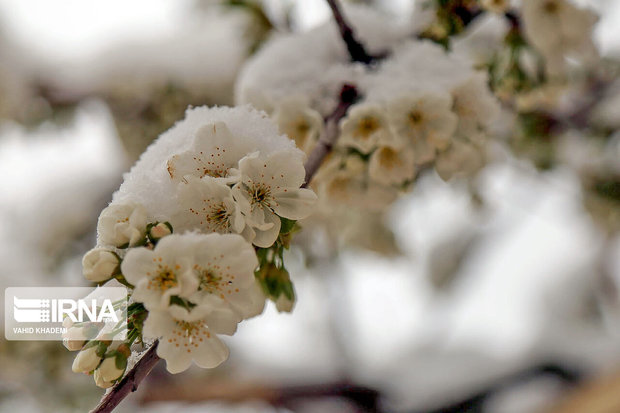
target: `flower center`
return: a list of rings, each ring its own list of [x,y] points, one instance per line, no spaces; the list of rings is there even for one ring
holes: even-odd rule
[[[231,214],[228,211],[224,203],[220,203],[219,205],[216,205],[211,208],[210,213],[206,217],[206,221],[214,226],[219,229],[227,230],[230,226],[229,218]]]
[[[177,277],[175,272],[166,266],[159,265],[159,272],[149,282],[149,287],[154,287],[162,291],[164,291],[174,287],[178,285]]]
[[[548,0],[544,3],[543,8],[546,13],[553,14],[557,12],[559,8],[559,6],[555,0]]]
[[[207,291],[209,293],[213,293],[220,290],[220,282],[222,279],[222,277],[217,275],[216,273],[208,269],[198,271],[199,284],[198,289],[203,291]]]
[[[384,167],[388,169],[393,169],[393,168],[401,165],[403,163],[399,157],[397,152],[389,148],[382,148],[379,153],[379,163]]]
[[[414,127],[418,125],[422,122],[423,118],[422,113],[416,110],[410,112],[408,118],[410,122]]]
[[[357,130],[356,135],[364,139],[366,139],[375,132],[375,131],[379,129],[380,125],[376,118],[369,116],[367,116],[362,118],[359,122]]]
[[[252,202],[252,207],[259,205],[263,207],[269,207],[272,199],[271,188],[263,184],[254,184],[250,191]]]

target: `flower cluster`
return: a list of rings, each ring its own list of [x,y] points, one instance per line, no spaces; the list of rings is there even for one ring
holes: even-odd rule
[[[128,174],[112,202],[99,216],[97,246],[85,255],[83,261],[84,276],[89,280],[101,284],[113,279],[126,285],[130,292],[130,303],[127,314],[127,339],[118,342],[111,334],[98,334],[94,340],[82,340],[78,333],[67,338],[66,348],[80,351],[74,364],[74,371],[94,374],[96,384],[108,388],[121,378],[133,346],[158,339],[157,355],[166,360],[167,368],[172,374],[184,371],[193,362],[204,368],[214,368],[228,358],[228,349],[217,336],[235,334],[238,323],[262,313],[267,296],[278,303],[278,309],[289,311],[292,305],[282,307],[283,300],[294,299],[293,288],[288,275],[274,279],[273,252],[288,247],[288,237],[298,219],[306,218],[312,211],[317,197],[312,190],[301,188],[305,178],[304,154],[263,114],[248,107],[232,108],[202,108],[188,109],[185,119],[160,137],[144,154]],[[277,270],[284,272],[280,252]]]
[[[339,122],[339,135],[332,154],[319,171],[312,184],[320,194],[321,208],[329,215],[337,214],[339,204],[349,213],[350,209],[382,211],[414,184],[420,170],[433,169],[445,180],[458,176],[470,177],[484,165],[486,142],[500,106],[489,89],[486,75],[474,69],[471,64],[429,41],[412,40],[404,28],[367,9],[347,8],[347,14],[360,38],[372,54],[384,57],[371,65],[352,63],[331,21],[313,31],[274,38],[246,65],[237,84],[237,103],[250,103],[270,113],[282,132],[286,132],[301,148],[310,154],[323,132],[323,121],[336,108],[338,92],[343,83],[354,83],[361,97]],[[307,70],[291,70],[291,66],[282,63],[283,59],[309,62]]]

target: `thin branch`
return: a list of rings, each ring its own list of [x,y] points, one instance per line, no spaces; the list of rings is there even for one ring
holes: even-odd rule
[[[332,12],[333,16],[338,27],[342,38],[346,45],[352,61],[366,64],[370,64],[375,58],[369,54],[367,52],[362,44],[356,39],[355,34],[351,26],[347,21],[342,13],[338,0],[327,0]]]
[[[168,401],[182,401],[188,403],[196,403],[215,400],[222,402],[239,403],[251,400],[261,400],[274,406],[286,407],[295,411],[294,407],[298,402],[309,399],[336,398],[346,400],[358,408],[357,411],[370,412],[377,412],[380,408],[380,395],[377,390],[348,382],[334,382],[322,384],[310,384],[291,386],[271,386],[260,383],[249,382],[245,383],[238,380],[212,380],[206,383],[192,379],[181,380],[157,383],[147,392],[143,394],[140,403],[144,405]]]
[[[307,187],[311,180],[326,157],[333,147],[339,135],[338,126],[339,121],[345,116],[350,106],[357,101],[358,97],[357,89],[353,85],[345,84],[342,88],[340,94],[340,99],[338,105],[332,114],[327,117],[324,131],[312,152],[309,155],[305,165],[306,174],[305,181],[302,187]]]
[[[142,381],[150,372],[160,359],[156,352],[158,341],[155,341],[152,345],[137,363],[133,367],[120,382],[115,385],[101,400],[99,404],[90,413],[105,413],[112,412],[115,407],[130,393],[136,391],[138,386]]]

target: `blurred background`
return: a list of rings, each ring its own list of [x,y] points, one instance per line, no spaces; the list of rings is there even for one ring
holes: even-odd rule
[[[228,339],[231,359],[214,371],[195,369],[170,377],[161,366],[117,411],[177,412],[348,412],[380,410],[401,412],[462,411],[509,412],[561,411],[620,412],[620,237],[620,197],[601,201],[589,192],[580,173],[571,167],[539,168],[531,158],[516,155],[498,144],[496,159],[483,169],[474,182],[445,183],[434,174],[422,175],[412,193],[400,199],[382,220],[390,247],[345,246],[310,263],[303,247],[292,247],[287,260],[299,299],[293,314],[279,314],[271,303],[261,317],[244,322],[235,336]],[[0,0],[0,287],[87,285],[81,274],[81,256],[94,245],[96,220],[129,168],[152,139],[182,117],[187,105],[233,105],[233,85],[240,67],[274,31],[306,31],[331,17],[323,0],[208,1],[190,0]],[[0,412],[88,411],[103,394],[90,377],[70,372],[73,355],[57,342],[9,342],[0,338]],[[605,59],[620,56],[620,3],[610,0],[580,1],[601,11],[594,38]],[[411,19],[416,10],[411,0],[365,1],[400,19]],[[620,144],[617,135],[608,148],[612,162],[620,162]],[[595,398],[602,409],[571,410]]]

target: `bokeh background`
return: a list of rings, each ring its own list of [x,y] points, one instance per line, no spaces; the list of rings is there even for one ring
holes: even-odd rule
[[[232,358],[214,371],[195,369],[171,377],[159,366],[136,394],[124,401],[117,411],[296,412],[354,412],[377,398],[383,411],[421,412],[438,411],[532,412],[555,407],[574,391],[602,380],[620,395],[620,307],[617,290],[620,280],[620,240],[586,208],[581,178],[570,168],[540,169],[500,148],[500,157],[484,169],[473,184],[445,183],[432,173],[422,177],[412,193],[398,201],[384,220],[393,234],[389,255],[354,246],[308,266],[301,248],[292,248],[287,259],[299,300],[293,314],[279,314],[270,303],[261,317],[244,322],[236,335],[228,340]],[[273,30],[305,31],[330,18],[323,0],[271,0],[257,3],[184,0],[0,0],[0,287],[88,285],[81,275],[81,256],[94,245],[96,220],[126,172],[149,142],[183,116],[187,105],[231,105],[236,72]],[[88,411],[103,393],[88,376],[71,373],[72,353],[54,342],[10,342],[0,338],[0,412]],[[604,57],[620,57],[620,3],[612,0],[580,1],[602,12],[594,37]],[[376,1],[373,5],[400,19],[409,19],[415,10],[410,0]]]

